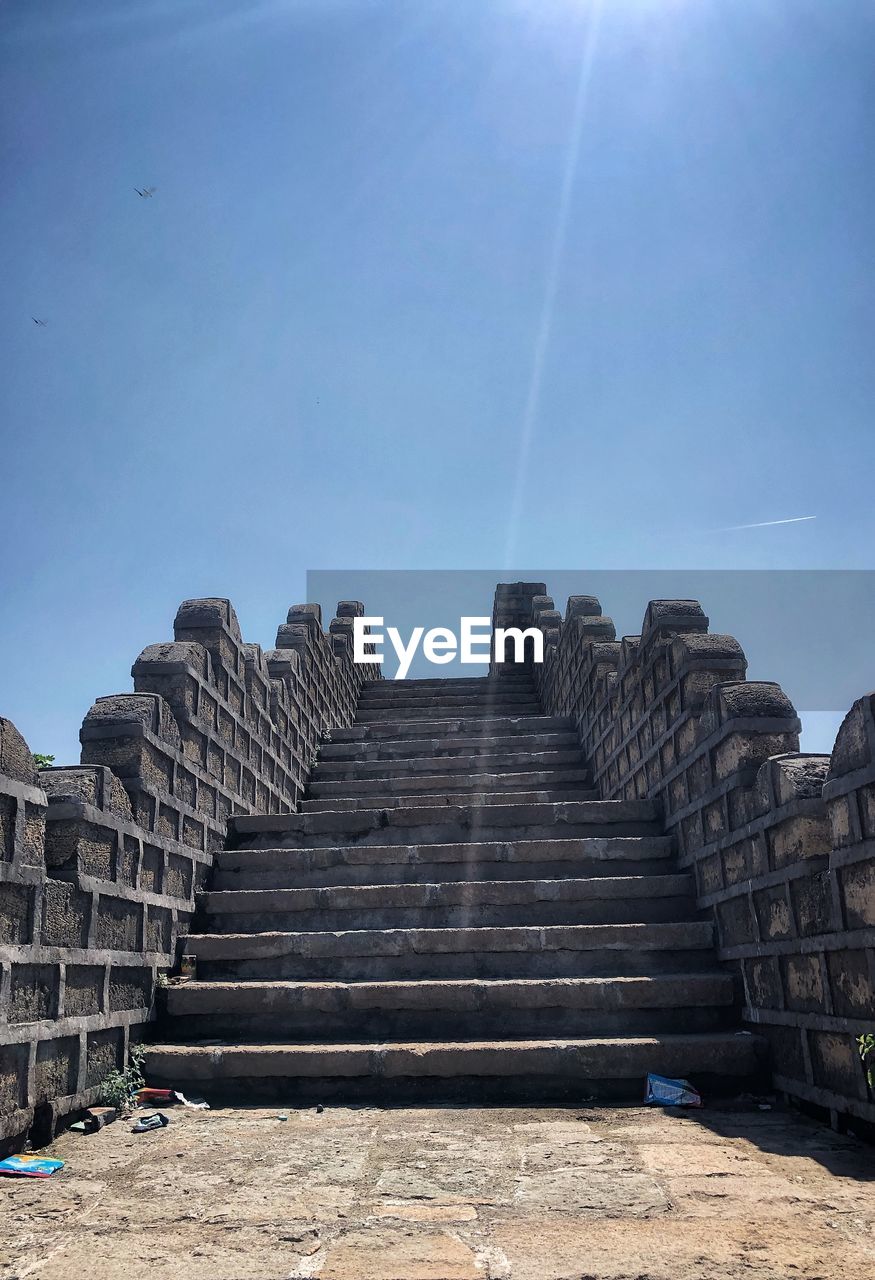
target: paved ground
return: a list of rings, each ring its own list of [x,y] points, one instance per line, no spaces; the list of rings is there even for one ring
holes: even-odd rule
[[[635,1109],[344,1109],[291,1111],[284,1123],[276,1109],[172,1110],[168,1129],[136,1136],[124,1120],[91,1137],[65,1133],[48,1152],[67,1161],[64,1171],[47,1181],[0,1179],[0,1280],[116,1279],[221,1280],[537,1280],[864,1280],[875,1273],[875,1152],[792,1114],[751,1108],[672,1115]]]

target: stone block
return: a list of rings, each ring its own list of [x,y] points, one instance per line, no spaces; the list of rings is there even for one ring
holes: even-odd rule
[[[857,792],[858,806],[860,817],[863,839],[875,839],[875,785],[871,784],[860,787]]]
[[[122,1028],[110,1028],[89,1033],[87,1039],[85,1088],[93,1088],[99,1085],[111,1070],[121,1069],[124,1044],[124,1034]]]
[[[843,848],[853,843],[856,837],[852,820],[852,797],[845,795],[841,795],[827,802],[828,817],[830,825],[832,847]]]
[[[96,912],[94,931],[94,943],[97,947],[114,950],[139,951],[141,944],[141,925],[143,908],[140,904],[100,894]]]
[[[69,1096],[75,1092],[77,1087],[79,1059],[79,1036],[71,1036],[41,1041],[37,1046],[34,1102],[39,1103]]]
[[[50,946],[84,948],[87,944],[92,895],[81,892],[73,884],[52,880],[46,880],[43,899],[43,916],[41,930],[41,943]]]
[[[45,855],[44,851],[46,820],[46,808],[41,805],[37,805],[24,801],[24,827],[21,851],[21,861],[24,866],[35,868],[41,868],[45,866]]]
[[[855,864],[840,870],[838,874],[841,896],[844,908],[846,928],[853,929],[872,927],[875,923],[875,858],[873,860]]]
[[[140,841],[133,836],[125,835],[123,839],[117,855],[116,881],[121,885],[132,888],[136,885],[137,875],[140,858]]]
[[[837,779],[863,768],[871,761],[868,730],[872,717],[871,704],[874,696],[870,694],[856,701],[846,716],[838,732],[831,757],[829,776],[829,780]]]
[[[16,819],[17,805],[16,799],[11,794],[0,794],[0,861],[12,862],[15,852]]]
[[[723,799],[719,798],[702,808],[702,816],[706,842],[718,839],[727,832],[727,826]]]
[[[100,965],[67,965],[66,974],[63,1012],[65,1017],[90,1016],[101,1012],[102,1006],[104,975],[104,967]]]
[[[844,1017],[875,1021],[875,993],[866,951],[862,949],[852,950],[828,951],[825,956],[829,974],[834,1013]]]
[[[730,948],[755,942],[756,934],[747,894],[742,894],[717,905],[716,911],[721,948]]]
[[[722,859],[719,852],[702,859],[697,865],[699,896],[705,896],[718,892],[724,888],[722,869]]]
[[[14,945],[24,944],[32,941],[32,918],[35,890],[33,886],[16,884],[8,882],[0,882],[0,943]]]
[[[805,1057],[803,1042],[804,1033],[797,1027],[778,1025],[771,1025],[766,1022],[757,1022],[756,1033],[764,1037],[769,1044],[772,1069],[776,1074],[804,1083],[806,1079]]]
[[[793,910],[799,936],[804,937],[827,933],[834,927],[832,916],[833,907],[828,873],[823,872],[795,878],[788,882]]]
[[[28,1044],[0,1044],[0,1118],[26,1105],[27,1080],[29,1048]]]
[[[795,929],[787,897],[786,886],[776,885],[759,891],[754,894],[754,905],[762,939],[772,941],[794,937]]]
[[[30,748],[13,723],[7,719],[0,717],[0,774],[27,785],[38,787],[39,782]]]
[[[166,895],[188,900],[191,896],[193,875],[191,858],[171,853],[168,858],[164,889]]]
[[[723,861],[725,873],[725,880],[727,887],[751,878],[754,873],[753,853],[754,849],[754,840],[745,839],[735,842],[723,851]]]
[[[117,837],[114,829],[79,820],[48,821],[45,848],[47,866],[56,878],[75,882],[80,874],[106,880],[114,879],[115,852]]]
[[[164,853],[160,848],[154,845],[144,843],[143,848],[138,888],[152,893],[159,894],[163,892]]]
[[[789,818],[771,829],[768,833],[769,850],[771,867],[776,870],[797,862],[804,858],[822,856],[831,850],[831,833],[828,819],[825,814],[821,816],[804,816]]]
[[[748,1002],[752,1007],[760,1009],[781,1009],[783,1005],[781,980],[776,958],[766,957],[745,960],[743,966]]]
[[[112,1013],[139,1008],[148,1009],[152,1002],[153,975],[151,967],[140,966],[136,967],[113,966],[110,971],[109,984],[109,1008]]]
[[[121,782],[108,768],[98,765],[83,765],[81,766],[57,767],[41,771],[40,780],[52,805],[70,801],[89,805],[125,821],[132,821],[130,802]]]
[[[153,906],[149,906],[146,927],[145,950],[151,952],[169,953],[172,948],[172,916],[168,910]]]
[[[848,1034],[808,1031],[809,1050],[815,1084],[844,1097],[865,1100],[867,1095],[864,1075],[861,1062],[852,1036]]]
[[[59,970],[57,965],[45,964],[12,964],[9,1014],[9,1023],[28,1023],[56,1017],[59,986]]]
[[[786,1007],[791,1010],[803,1012],[827,1012],[820,957],[816,954],[783,956],[779,957]]]

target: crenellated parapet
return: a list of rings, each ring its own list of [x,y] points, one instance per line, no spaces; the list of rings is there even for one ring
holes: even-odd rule
[[[595,596],[571,597],[561,619],[543,590],[518,605],[514,625],[540,627],[545,638],[545,662],[533,671],[545,712],[572,717],[598,790],[604,799],[651,799],[660,805],[667,833],[675,838],[679,865],[695,874],[698,905],[714,917],[721,959],[738,970],[747,1022],[771,1042],[775,1085],[790,1095],[828,1111],[835,1122],[850,1116],[875,1125],[875,1104],[854,1041],[862,1032],[875,1030],[875,694],[860,699],[846,716],[831,756],[799,753],[800,722],[792,703],[777,683],[746,680],[746,657],[737,639],[709,633],[706,613],[695,600],[653,600],[647,606],[640,635],[619,639]]]
[[[273,651],[243,642],[234,609],[226,599],[185,600],[175,617],[174,640],[147,646],[133,664],[134,691],[97,698],[81,725],[82,764],[36,771],[29,747],[10,721],[0,721],[0,1146],[20,1144],[29,1129],[44,1139],[63,1117],[97,1100],[98,1086],[109,1070],[124,1064],[130,1043],[154,1013],[157,976],[173,965],[218,848],[223,846],[232,814],[293,812],[301,798],[324,730],[352,723],[362,681],[381,678],[379,666],[352,663],[350,619],[365,612],[358,602],[341,602],[326,634],[317,605],[292,606]]]

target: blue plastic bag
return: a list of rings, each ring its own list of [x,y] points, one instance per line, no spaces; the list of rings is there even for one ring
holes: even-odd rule
[[[646,1104],[654,1104],[666,1106],[702,1107],[702,1100],[700,1094],[688,1081],[681,1079],[674,1079],[650,1073],[647,1077],[647,1084],[645,1100]]]
[[[13,1155],[0,1162],[0,1174],[33,1177],[48,1177],[64,1166],[63,1161],[28,1155]]]

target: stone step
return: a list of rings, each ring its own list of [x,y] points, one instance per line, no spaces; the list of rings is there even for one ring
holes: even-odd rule
[[[707,1030],[725,1026],[734,1004],[734,984],[729,972],[706,972],[635,977],[529,980],[465,980],[373,983],[311,982],[196,982],[167,991],[168,1036],[188,1040],[217,1036],[243,1041],[268,1038],[275,1042],[412,1039],[483,1039],[517,1040],[543,1036],[619,1035],[674,1030]]]
[[[413,699],[406,703],[386,702],[372,706],[359,706],[356,711],[355,724],[368,725],[410,720],[439,722],[451,717],[486,719],[518,718],[523,717],[540,718],[542,714],[540,705],[536,701],[504,698],[499,701],[487,697],[479,701],[470,698],[448,699],[436,697],[432,699]]]
[[[346,981],[475,978],[619,976],[702,970],[712,958],[713,932],[710,920],[676,923],[599,924],[473,928],[394,929],[320,932],[282,932],[189,934],[184,952],[197,957],[198,976],[205,980],[325,979]]]
[[[512,751],[499,753],[484,751],[478,747],[465,744],[464,749],[445,754],[378,756],[354,759],[321,758],[311,776],[311,794],[315,785],[321,786],[325,783],[346,781],[359,782],[372,779],[418,777],[431,774],[441,774],[445,779],[457,773],[468,776],[473,768],[500,776],[531,770],[541,772],[549,770],[583,768],[581,752],[575,747],[537,751]]]
[[[364,697],[376,694],[389,696],[395,692],[402,694],[411,691],[446,693],[472,692],[478,693],[491,689],[502,690],[524,689],[535,693],[535,686],[530,672],[520,670],[508,665],[499,675],[446,678],[385,679],[365,682],[361,687],[360,695]]]
[[[580,767],[493,773],[469,768],[463,775],[448,774],[440,771],[440,761],[435,761],[436,769],[434,774],[415,772],[404,774],[393,769],[388,774],[384,765],[383,776],[356,779],[311,781],[307,791],[308,799],[352,798],[357,796],[371,799],[388,795],[426,795],[431,792],[443,795],[448,792],[471,791],[482,793],[498,792],[506,789],[521,792],[566,786],[587,787],[590,783],[588,771]]]
[[[410,680],[388,680],[364,686],[361,691],[359,701],[368,703],[394,701],[427,700],[438,700],[449,705],[462,699],[477,700],[493,698],[498,699],[524,699],[537,701],[538,695],[533,681],[492,682],[482,681],[445,681],[442,688]]]
[[[376,845],[294,849],[274,848],[218,851],[211,884],[216,891],[290,887],[313,888],[343,884],[436,883],[474,880],[555,879],[572,876],[664,874],[673,867],[673,842],[665,836],[622,837],[417,845]]]
[[[580,759],[580,748],[573,730],[561,729],[555,732],[526,733],[492,736],[470,736],[457,735],[368,740],[363,738],[353,741],[323,741],[319,751],[319,762],[345,762],[397,760],[408,761],[422,757],[437,757],[449,760],[455,758],[476,758],[482,754],[499,755],[502,759],[513,753],[536,752],[558,750],[574,750]],[[335,729],[332,733],[348,732]]]
[[[478,669],[484,674],[451,677],[435,676],[397,679],[389,677],[366,681],[362,685],[362,692],[370,692],[382,689],[415,688],[456,689],[456,687],[481,689],[488,686],[521,684],[534,687],[531,669],[526,669],[515,664],[509,663],[490,672],[485,664]]]
[[[334,811],[278,815],[237,815],[229,818],[229,840],[231,847],[271,846],[296,847],[323,847],[344,844],[419,844],[501,840],[567,838],[594,836],[657,834],[657,811],[650,801],[571,800],[552,803],[448,806],[444,808],[411,806],[343,812]]]
[[[538,705],[538,694],[533,682],[470,683],[447,681],[442,689],[412,681],[385,681],[373,686],[366,686],[360,691],[358,706],[377,707],[385,705],[434,704],[453,706],[466,703],[477,704],[484,702],[533,702]]]
[[[437,791],[423,794],[416,792],[396,794],[374,793],[346,798],[306,799],[299,803],[300,813],[342,813],[409,808],[454,809],[461,805],[484,809],[511,804],[518,805],[549,804],[571,800],[583,802],[599,800],[597,790],[583,788],[580,784],[560,785],[534,790],[490,790],[485,792],[459,789],[443,794]]]
[[[598,877],[589,879],[479,881],[334,887],[317,889],[300,888],[210,891],[198,895],[198,908],[207,932],[319,931],[572,924],[635,923],[690,920],[695,918],[694,883],[690,874],[668,874],[657,876]]]
[[[307,1100],[338,1100],[366,1097],[391,1100],[499,1098],[540,1100],[597,1098],[641,1100],[647,1072],[690,1078],[710,1097],[761,1077],[765,1047],[760,1037],[725,1031],[721,1032],[517,1041],[409,1042],[326,1044],[190,1045],[158,1044],[146,1047],[146,1074],[150,1085],[201,1091],[212,1098]]]
[[[479,717],[453,716],[440,718],[396,719],[331,729],[327,741],[331,744],[419,738],[423,739],[454,738],[511,737],[574,732],[573,723],[569,717],[530,715],[532,716]]]

